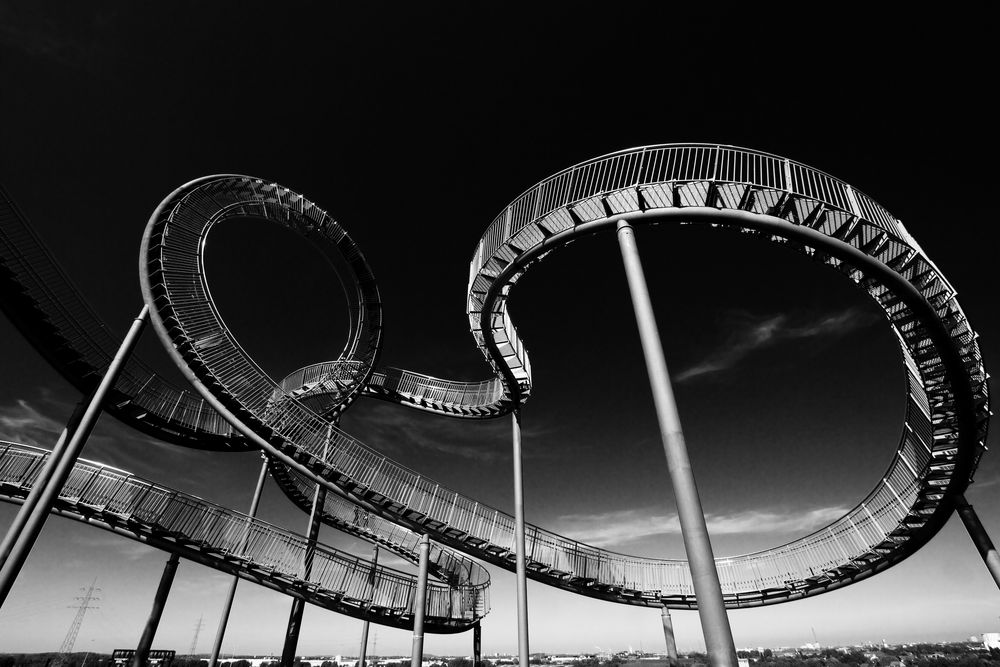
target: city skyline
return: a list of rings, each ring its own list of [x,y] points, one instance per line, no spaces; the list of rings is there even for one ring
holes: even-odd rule
[[[847,180],[898,215],[953,284],[982,341],[988,371],[998,356],[990,244],[968,243],[987,206],[971,197],[957,202],[923,186],[923,158],[938,164],[976,163],[975,124],[954,125],[979,108],[972,102],[957,109],[918,90],[916,68],[904,70],[899,94],[921,112],[902,127],[897,114],[859,109],[814,114],[827,124],[811,136],[807,120],[770,118],[785,109],[762,95],[747,101],[748,112],[724,107],[726,96],[709,94],[681,109],[590,110],[570,120],[556,101],[540,102],[529,112],[490,94],[504,85],[537,102],[540,90],[518,75],[524,63],[558,64],[559,48],[524,37],[531,55],[499,59],[459,29],[468,16],[396,16],[376,34],[343,35],[337,55],[347,59],[332,106],[310,109],[270,98],[245,101],[234,110],[214,97],[255,81],[239,65],[249,62],[272,79],[287,75],[301,88],[338,61],[317,46],[302,55],[265,41],[254,18],[237,17],[223,39],[174,15],[78,9],[42,20],[29,9],[3,8],[12,28],[0,32],[0,73],[19,94],[12,96],[2,134],[7,156],[0,177],[70,276],[114,329],[123,330],[139,305],[135,263],[142,226],[155,204],[180,183],[207,173],[231,170],[273,178],[317,201],[356,238],[372,264],[386,305],[386,345],[381,362],[443,377],[477,379],[489,374],[467,331],[462,300],[472,249],[493,215],[529,185],[582,159],[662,138],[720,141],[783,154]],[[897,442],[901,407],[898,353],[877,309],[841,277],[791,253],[713,230],[663,228],[638,232],[717,556],[744,553],[782,543],[824,525],[857,502],[878,481]],[[519,284],[511,305],[534,359],[537,392],[524,410],[527,520],[613,550],[659,557],[683,557],[617,248],[607,235],[583,240],[545,260]],[[880,622],[888,640],[923,622],[955,639],[993,629],[1000,609],[992,582],[956,517],[925,548],[888,572],[833,593],[784,605],[730,612],[736,641],[826,627],[834,637],[852,637]],[[209,274],[228,325],[261,365],[276,376],[336,353],[344,319],[330,272],[296,240],[263,227],[241,237],[223,228],[208,243]],[[0,643],[59,644],[73,614],[55,611],[95,576],[106,580],[103,636],[87,637],[89,615],[78,641],[135,643],[167,554],[69,520],[52,518],[0,617]],[[343,428],[385,453],[493,506],[511,508],[509,420],[467,423],[368,401],[348,411]],[[207,454],[155,442],[105,417],[84,455],[243,511],[248,503],[260,458],[255,454]],[[0,391],[0,437],[49,447],[78,398],[5,319],[0,325],[7,379]],[[662,641],[658,612],[595,601],[528,582],[533,651],[561,650],[580,633],[602,646],[641,626],[640,642]],[[228,576],[184,562],[168,603],[156,648],[187,649],[200,613],[207,618],[201,641],[207,652]],[[233,645],[280,642],[290,601],[242,581],[229,632]],[[513,575],[491,566],[493,611],[484,621],[483,652],[514,647]],[[323,644],[357,646],[361,622],[308,607],[299,654]],[[1000,466],[988,452],[968,496],[997,538]],[[262,517],[301,532],[307,519],[268,484]],[[702,636],[694,612],[673,612],[679,647],[697,647]],[[590,55],[566,75],[613,74],[619,62]],[[426,652],[452,653],[472,637],[427,637]],[[319,540],[366,555],[371,547],[324,528]],[[379,642],[408,652],[409,633],[379,628]],[[190,28],[185,50],[170,52],[168,35]],[[170,367],[148,331],[141,351]],[[913,125],[938,134],[919,147],[911,145]],[[376,17],[361,13],[338,18],[373,29]],[[434,39],[418,41],[404,24],[415,19]],[[474,58],[453,59],[450,40],[458,39]],[[15,507],[0,505],[0,529],[6,529]],[[434,194],[447,185],[448,207],[439,211]],[[247,141],[262,127],[275,141]],[[882,79],[873,75],[857,83],[876,90]]]

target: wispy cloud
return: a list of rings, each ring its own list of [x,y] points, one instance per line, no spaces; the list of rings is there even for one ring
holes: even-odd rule
[[[18,399],[14,404],[0,405],[0,438],[11,441],[36,446],[51,448],[63,429],[64,423],[41,412],[26,400]]]
[[[18,399],[11,403],[0,404],[0,439],[49,449],[53,448],[73,410],[72,404],[43,390],[37,399]],[[137,451],[150,447],[157,448],[162,455],[196,457],[195,451],[166,443],[145,435],[113,419],[106,417],[100,423],[101,433],[95,433],[90,436],[84,456],[102,463],[119,467],[142,475],[150,464],[149,452]]]
[[[499,442],[508,443],[511,427],[509,418],[472,422],[468,420],[417,414],[411,409],[378,401],[369,406],[364,415],[357,417],[351,413],[352,422],[345,427],[348,432],[357,433],[362,440],[377,450],[390,456],[403,450],[417,448],[425,452],[486,462],[496,462],[511,459],[510,447],[496,447]],[[530,426],[522,429],[522,436],[528,441],[539,442],[556,429],[544,426]],[[541,446],[525,448],[524,455],[527,460],[557,455],[547,448]]]
[[[151,555],[160,554],[159,550],[146,544],[118,535],[102,531],[91,531],[86,534],[80,535],[71,532],[73,548],[98,553],[105,553],[112,551],[129,561],[137,561]]]
[[[812,338],[841,336],[875,322],[877,318],[854,307],[837,313],[827,314],[806,322],[796,323],[789,315],[782,314],[760,317],[744,313],[728,313],[726,325],[730,331],[725,343],[698,362],[673,375],[673,381],[680,383],[715,375],[734,367],[753,352],[788,341]]]
[[[966,492],[966,496],[972,494],[975,492],[991,488],[1000,485],[1000,474],[984,475],[980,474],[973,484],[971,484]]]
[[[674,535],[681,533],[677,514],[658,514],[650,508],[640,508],[592,514],[576,514],[559,517],[557,532],[597,547],[618,546],[655,536]],[[711,514],[706,516],[709,532],[713,535],[726,535],[776,533],[803,533],[814,530],[837,519],[848,511],[848,506],[829,506],[810,509],[806,511],[769,509],[765,510],[750,510],[727,514]]]

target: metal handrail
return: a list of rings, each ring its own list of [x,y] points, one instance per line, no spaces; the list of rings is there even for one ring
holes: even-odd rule
[[[4,309],[17,309],[15,321],[27,322],[29,326],[52,330],[69,344],[67,351],[98,373],[108,366],[120,341],[100,319],[52,256],[9,195],[0,188],[0,250],[6,266],[12,271],[21,290],[40,310],[19,308],[13,300],[3,300]],[[115,390],[132,400],[124,402],[146,411],[145,422],[136,420],[113,403],[108,409],[114,414],[140,426],[149,425],[149,416],[174,424],[157,435],[175,442],[182,432],[189,431],[192,436],[185,444],[196,446],[213,446],[238,450],[246,449],[243,438],[235,434],[232,426],[198,396],[174,386],[136,356],[127,362]],[[57,363],[56,367],[75,385],[85,388],[87,373],[76,363]],[[173,419],[169,413],[175,406],[179,407]],[[37,334],[28,337],[37,344]],[[205,436],[217,436],[214,441]]]
[[[403,369],[391,367],[377,369],[369,379],[367,386],[375,395],[377,390],[384,390],[395,396],[400,396],[413,401],[427,401],[443,405],[471,408],[493,409],[499,411],[503,410],[504,387],[499,379],[493,378],[477,381],[461,381],[447,380]]]
[[[514,393],[522,401],[531,388],[530,360],[506,309],[506,300],[484,304],[490,284],[509,265],[519,268],[513,240],[523,252],[543,242],[546,235],[606,216],[608,209],[629,211],[640,198],[655,202],[666,194],[679,197],[681,206],[708,206],[707,189],[746,185],[770,202],[820,207],[832,226],[817,230],[832,236],[835,226],[845,230],[842,240],[865,252],[876,252],[916,286],[947,324],[972,381],[980,417],[988,408],[988,388],[975,337],[954,298],[954,290],[895,218],[865,195],[825,173],[768,153],[717,145],[648,146],[603,156],[563,171],[526,190],[494,220],[476,248],[470,270],[468,312],[476,340],[487,353],[489,340],[510,353],[501,359],[486,355],[494,370],[506,372],[523,390],[514,392],[499,378],[461,384],[396,369],[373,372],[367,387],[378,390],[407,387],[392,398],[427,403],[429,408],[448,413],[454,406],[488,407],[494,415],[510,409]],[[863,284],[885,310],[900,340],[907,377],[906,423],[897,453],[877,487],[843,518],[797,541],[760,552],[716,560],[725,594],[740,598],[776,590],[797,591],[826,580],[847,581],[907,551],[908,525],[918,525],[944,498],[956,429],[946,389],[936,386],[941,360],[884,286]],[[250,424],[284,440],[284,450],[324,462],[329,476],[340,476],[379,495],[428,521],[428,531],[466,535],[469,553],[502,553],[513,548],[513,518],[457,493],[381,455],[329,424],[297,399],[274,401],[284,386],[266,377],[235,341],[191,276],[200,269],[195,252],[174,253],[156,244],[159,297],[180,325],[170,335],[196,373],[215,378],[231,393],[227,405],[240,408]],[[693,593],[685,562],[637,558],[593,547],[529,525],[527,554],[540,578],[547,576],[583,593],[596,588],[640,592],[652,605],[659,596],[687,596]],[[17,263],[16,273],[40,307],[52,309],[55,324],[86,359],[104,354],[108,333],[92,313],[79,315],[79,294],[59,282],[59,270],[13,207],[0,208],[0,240]],[[119,383],[135,408],[148,409],[183,435],[218,428],[223,439],[239,438],[200,397],[163,386],[151,372],[142,371]],[[261,215],[285,214],[282,187],[238,176],[251,207],[260,206]],[[175,230],[171,242],[201,236],[199,216],[212,208],[194,199],[195,210],[174,209],[170,218],[157,221]],[[29,249],[18,255],[21,242]],[[737,208],[732,202],[715,205]]]
[[[395,512],[419,514],[425,523],[461,533],[501,552],[514,548],[513,518],[446,488],[372,450],[291,400],[263,411],[274,388],[233,345],[224,344],[186,354],[181,362],[226,387],[227,399],[284,440],[287,451],[313,458],[331,479],[338,476],[404,508]],[[490,227],[476,251],[476,263],[494,279],[500,274],[490,264],[510,239],[526,235],[539,244],[544,236],[527,226],[551,213],[565,216],[566,201],[576,202],[579,217],[585,220],[607,216],[604,206],[587,201],[597,192],[615,192],[627,200],[628,190],[641,181],[729,177],[738,181],[760,180],[755,187],[803,191],[829,198],[831,218],[838,202],[856,211],[865,198],[838,181],[773,156],[723,147],[684,146],[643,149],[603,157],[550,179],[519,198]],[[825,577],[845,580],[879,558],[878,552],[905,554],[893,544],[906,541],[906,534],[894,535],[907,520],[919,522],[918,497],[931,460],[939,458],[935,443],[905,434],[883,483],[843,519],[803,539],[758,554],[718,559],[724,594],[753,596],[774,588],[799,589]],[[649,597],[692,594],[686,562],[631,557],[585,545],[533,526],[528,529],[528,556],[539,572],[558,572],[607,587],[633,590]],[[159,305],[165,316],[187,323],[186,337],[214,336],[219,330],[189,274],[180,282],[167,277],[163,284],[167,300]],[[490,356],[493,365],[506,364],[513,378],[530,386],[527,357],[502,301],[489,318],[491,334],[499,347],[510,346],[501,361]],[[198,249],[184,247],[184,237],[199,237],[201,221],[191,218],[181,222],[181,243],[167,241],[155,248],[157,261],[165,264]],[[889,231],[846,210],[859,233],[850,241],[860,246],[876,239],[869,227],[887,235],[878,243],[897,252],[910,249]],[[917,408],[927,400],[921,381],[928,369],[921,367],[907,416],[913,433],[933,432],[928,415]],[[475,300],[488,289],[470,290],[470,314],[485,304]],[[937,300],[950,298],[942,281],[927,296]],[[906,356],[913,335],[897,331]],[[178,350],[183,349],[184,336],[166,334]],[[155,220],[154,230],[178,224],[176,220]],[[694,203],[699,193],[696,186],[688,195]],[[510,254],[503,266],[518,260]],[[479,278],[473,266],[473,288]],[[466,550],[482,552],[485,547],[470,547]],[[472,318],[474,328],[479,327],[479,316]],[[873,209],[872,218],[886,220]]]
[[[322,514],[324,523],[367,540],[387,546],[399,555],[415,563],[419,561],[419,534],[369,511],[335,494],[326,494]],[[429,560],[432,567],[449,581],[480,585],[490,583],[488,570],[471,558],[431,542]],[[305,511],[315,493],[315,482],[295,471],[280,464],[271,463],[272,474],[289,497]],[[488,611],[488,600],[484,600],[485,605]]]
[[[308,545],[305,538],[293,532],[210,502],[149,481],[122,470],[90,461],[79,460],[60,492],[60,501],[88,507],[144,524],[173,537],[202,545],[202,549],[227,553],[245,562],[244,568],[267,569],[272,577],[282,577],[317,586],[328,594],[346,597],[403,614],[412,614],[416,587],[416,577],[382,565],[373,568],[377,586],[371,587],[372,563],[360,557],[323,545],[315,545],[310,575],[303,577],[303,565]],[[428,582],[428,616],[471,624],[488,611],[488,578],[475,582],[456,576],[462,570],[456,567],[449,583]],[[0,484],[20,489],[23,495],[31,488],[44,461],[52,452],[39,448],[0,440]],[[0,496],[11,496],[0,488]],[[446,561],[447,556],[439,556],[440,563]]]
[[[674,181],[719,181],[768,186],[816,200],[874,222],[893,234],[900,236],[898,220],[871,198],[839,179],[802,163],[761,151],[720,144],[691,143],[631,148],[596,157],[563,170],[530,187],[512,201],[490,224],[482,237],[486,242],[483,252],[479,253],[477,271],[483,266],[484,258],[491,257],[503,239],[510,238],[528,223],[569,204],[602,193],[636,186],[643,183]]]

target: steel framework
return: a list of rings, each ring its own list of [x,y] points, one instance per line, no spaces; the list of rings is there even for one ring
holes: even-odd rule
[[[417,577],[380,565],[374,569],[380,585],[374,591],[370,583],[373,568],[367,560],[321,544],[316,547],[310,576],[302,577],[302,566],[308,543],[302,536],[249,516],[95,462],[80,460],[75,466],[52,511],[94,525],[331,610],[395,627],[412,628]],[[486,570],[472,560],[440,549],[432,552],[429,573],[443,581],[428,583],[426,625],[436,633],[464,632],[489,611],[489,577]],[[0,441],[0,498],[19,503],[29,492],[49,453],[36,447]],[[385,545],[406,560],[417,562],[421,554],[402,537]]]
[[[641,147],[596,158],[555,174],[522,193],[491,223],[474,251],[469,274],[467,311],[474,338],[495,374],[479,382],[453,382],[399,369],[377,369],[381,338],[381,306],[373,274],[361,251],[338,223],[312,202],[283,186],[249,176],[213,175],[184,184],[157,207],[146,228],[139,263],[143,293],[155,330],[195,391],[173,387],[140,362],[130,361],[106,408],[119,419],[167,441],[185,446],[240,451],[259,447],[271,456],[273,476],[295,502],[310,498],[316,483],[329,489],[323,519],[388,545],[405,526],[410,550],[420,535],[510,570],[516,566],[514,517],[467,497],[389,459],[331,424],[360,395],[452,416],[488,419],[515,411],[531,396],[531,362],[506,307],[514,285],[532,264],[581,235],[613,230],[618,223],[704,224],[731,229],[796,250],[840,272],[878,303],[899,343],[906,388],[906,411],[897,450],[877,486],[842,518],[800,539],[755,553],[715,559],[727,607],[736,608],[781,602],[838,588],[890,567],[914,552],[938,531],[971,479],[984,448],[989,412],[988,385],[975,335],[957,302],[954,289],[899,221],[872,199],[832,176],[779,156],[728,146],[685,144]],[[202,252],[205,239],[216,223],[260,217],[303,234],[328,257],[348,291],[353,325],[347,346],[335,359],[297,370],[282,380],[271,379],[250,358],[223,323],[209,293]],[[3,309],[46,358],[83,392],[91,390],[119,344],[63,274],[9,197],[0,196],[0,286]],[[599,549],[528,524],[525,556],[528,577],[597,599],[650,607],[693,608],[697,605],[686,561],[635,557]],[[363,527],[354,519],[354,504],[370,517]]]

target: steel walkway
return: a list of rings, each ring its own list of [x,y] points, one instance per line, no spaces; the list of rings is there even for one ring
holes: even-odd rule
[[[513,517],[464,496],[390,460],[331,424],[339,412],[361,394],[465,419],[498,416],[525,402],[531,391],[531,363],[505,306],[513,286],[534,261],[579,236],[613,228],[615,222],[701,224],[728,228],[799,251],[843,274],[879,304],[899,342],[907,386],[906,413],[897,451],[881,481],[855,508],[823,529],[787,544],[752,554],[716,559],[727,606],[740,607],[780,602],[837,588],[885,569],[913,553],[938,531],[967,485],[983,451],[989,413],[988,389],[977,342],[952,288],[898,220],[865,195],[829,175],[784,158],[740,148],[705,145],[647,146],[594,159],[548,178],[522,194],[495,219],[476,248],[470,270],[467,310],[475,339],[495,373],[481,382],[452,382],[397,369],[377,369],[381,322],[377,288],[362,254],[336,222],[309,200],[279,185],[247,176],[209,176],[181,187],[160,204],[147,227],[140,259],[143,292],[156,328],[173,359],[195,386],[197,398],[150,379],[157,393],[177,403],[146,401],[142,373],[120,385],[121,401],[111,407],[116,416],[178,444],[236,449],[261,448],[284,466],[276,475],[290,496],[308,497],[317,482],[361,505],[371,513],[494,564],[514,569]],[[298,370],[279,382],[265,376],[224,326],[209,298],[199,251],[213,224],[248,216],[267,219],[305,235],[330,258],[355,302],[353,336],[338,359]],[[118,341],[101,328],[7,199],[0,221],[3,240],[3,307],[43,353],[80,387],[107,362]],[[696,605],[686,561],[631,557],[590,546],[530,525],[526,545],[530,578],[588,596],[630,604],[692,608]],[[79,309],[87,326],[75,326],[60,303]],[[130,412],[141,403],[143,416]]]
[[[63,488],[53,512],[94,525],[306,601],[332,611],[394,627],[412,629],[417,577],[382,566],[372,567],[372,562],[319,543],[313,552],[306,572],[307,547],[305,538],[268,523],[95,462],[79,460]],[[437,547],[430,552],[429,573],[445,583],[428,582],[426,630],[439,633],[465,632],[489,610],[489,575],[481,566]],[[0,500],[23,502],[50,452],[35,447],[0,441]],[[416,542],[403,537],[382,543],[404,558],[417,562]]]

